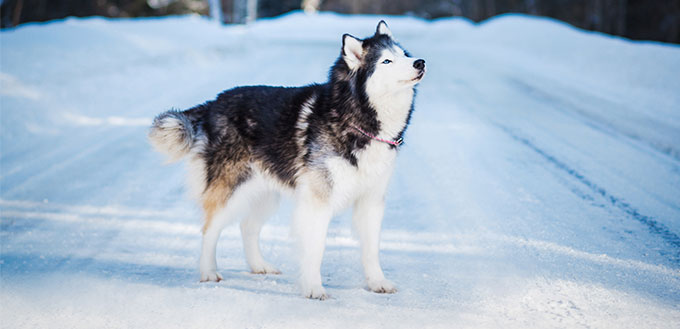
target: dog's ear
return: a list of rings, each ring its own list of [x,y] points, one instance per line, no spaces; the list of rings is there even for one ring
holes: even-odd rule
[[[360,64],[362,59],[363,53],[362,41],[348,34],[343,34],[343,43],[342,54],[345,61],[351,70],[357,68]]]
[[[391,31],[384,20],[381,20],[378,24],[375,35],[386,35],[390,37],[391,38],[392,37],[392,33]]]

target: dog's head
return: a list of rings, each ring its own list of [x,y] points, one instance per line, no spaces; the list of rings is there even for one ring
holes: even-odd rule
[[[391,94],[401,92],[407,89],[411,89],[422,80],[425,74],[425,60],[414,58],[393,39],[392,33],[384,21],[380,21],[373,36],[362,40],[348,34],[343,35],[341,55],[332,73],[342,80],[353,82],[354,87],[365,92],[369,98],[374,97],[385,97]]]

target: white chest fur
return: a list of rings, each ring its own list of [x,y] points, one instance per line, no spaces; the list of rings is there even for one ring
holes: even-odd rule
[[[331,202],[335,211],[340,211],[352,205],[356,199],[370,194],[380,197],[384,194],[393,170],[394,162],[397,152],[387,144],[377,141],[371,141],[367,147],[355,153],[357,160],[357,166],[351,165],[347,160],[337,157],[328,159],[326,164],[332,180],[332,184],[330,196]]]

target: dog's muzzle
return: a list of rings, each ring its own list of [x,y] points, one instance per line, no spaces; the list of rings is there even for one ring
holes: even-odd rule
[[[414,60],[413,67],[418,70],[418,74],[417,75],[413,80],[414,81],[418,81],[423,78],[423,77],[425,73],[425,60],[421,59],[419,59],[415,61]]]

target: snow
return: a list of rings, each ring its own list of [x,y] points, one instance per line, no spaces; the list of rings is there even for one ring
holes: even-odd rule
[[[508,14],[477,25],[459,18],[428,22],[412,18],[296,13],[243,26],[219,26],[206,19],[191,16],[156,19],[73,19],[25,26],[0,32],[0,226],[0,328],[299,328],[303,327],[366,328],[582,328],[677,328],[680,324],[680,90],[680,47],[672,45],[632,41],[583,31],[552,20]],[[397,295],[380,295],[364,291],[357,242],[352,236],[348,213],[332,221],[321,275],[332,299],[321,302],[302,299],[296,285],[296,266],[287,228],[292,205],[288,201],[262,231],[264,256],[284,271],[280,277],[248,274],[237,226],[226,229],[218,247],[218,265],[226,280],[215,284],[198,284],[198,259],[200,248],[200,213],[184,191],[185,164],[163,165],[163,159],[146,142],[146,129],[154,115],[169,108],[186,108],[214,97],[221,90],[244,84],[298,85],[325,81],[327,70],[338,54],[343,32],[362,37],[371,34],[380,18],[387,21],[396,37],[413,55],[426,59],[429,73],[419,87],[415,112],[388,194],[381,253],[385,274],[399,286]]]

